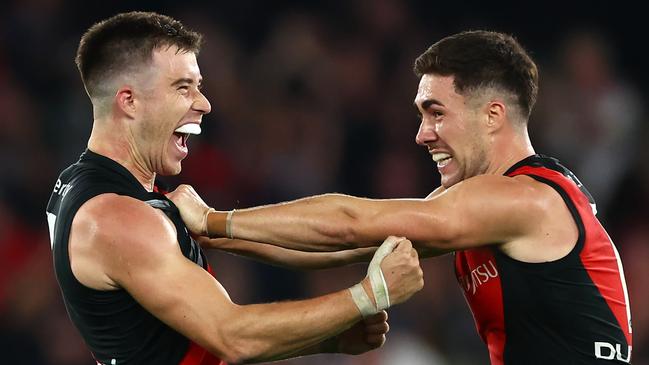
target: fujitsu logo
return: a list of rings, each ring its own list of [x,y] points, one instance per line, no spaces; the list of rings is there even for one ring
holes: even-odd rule
[[[466,292],[470,292],[475,295],[477,288],[489,281],[492,278],[498,277],[498,271],[495,265],[491,259],[489,261],[478,266],[471,271],[469,275],[464,275],[458,278],[461,285]]]

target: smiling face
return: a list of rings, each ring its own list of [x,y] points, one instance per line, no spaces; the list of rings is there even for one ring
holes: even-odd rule
[[[200,128],[194,128],[202,122],[202,116],[210,112],[212,106],[200,90],[202,79],[194,52],[179,52],[176,46],[154,49],[152,61],[140,82],[139,93],[133,91],[137,110],[131,130],[133,145],[146,168],[152,172],[164,175],[175,175],[181,172],[181,161],[188,155],[187,141],[188,133],[200,132]],[[182,133],[174,132],[178,129]]]
[[[488,156],[488,137],[486,127],[488,115],[480,105],[476,105],[462,95],[458,94],[455,89],[453,76],[442,76],[431,74],[424,74],[420,81],[417,95],[414,102],[421,117],[421,123],[416,138],[417,144],[426,147],[437,165],[438,170],[441,176],[441,184],[446,188],[470,177],[485,173],[489,165]]]

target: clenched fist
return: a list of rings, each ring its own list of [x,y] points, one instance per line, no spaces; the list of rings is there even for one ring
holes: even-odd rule
[[[413,247],[411,242],[405,238],[401,238],[394,250],[384,258],[381,264],[381,269],[387,285],[391,304],[398,304],[407,300],[415,293],[422,289],[424,284],[422,268],[421,269],[417,252]],[[390,237],[387,239],[399,239],[395,237]]]
[[[196,235],[205,236],[207,235],[207,215],[211,208],[205,203],[192,186],[184,184],[177,187],[174,191],[169,193],[166,196],[178,207],[182,219],[190,232]]]

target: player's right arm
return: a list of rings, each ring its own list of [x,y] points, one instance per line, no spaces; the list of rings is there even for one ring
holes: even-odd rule
[[[348,290],[341,291],[308,300],[265,304],[239,305],[232,302],[224,288],[206,271],[183,256],[179,248],[174,227],[164,214],[137,200],[112,194],[104,194],[90,200],[81,207],[74,219],[70,239],[70,260],[73,273],[82,284],[100,290],[125,289],[149,312],[185,336],[230,363],[262,361],[279,358],[317,344],[343,331],[359,320],[361,316]],[[393,304],[403,302],[422,286],[421,270],[409,244],[401,244],[382,263]],[[365,290],[371,293],[370,285],[364,282]]]
[[[556,231],[557,221],[570,218],[570,213],[564,208],[560,217],[553,208],[562,204],[560,196],[553,189],[526,176],[509,177],[494,175],[481,175],[463,181],[447,189],[438,189],[425,199],[369,199],[340,194],[324,194],[276,204],[239,210],[234,213],[212,211],[190,186],[182,185],[167,196],[179,207],[182,218],[193,233],[215,237],[230,236],[305,251],[333,251],[378,245],[388,235],[407,237],[428,255],[432,255],[489,245],[498,245],[505,250],[516,250],[518,257],[534,256],[533,260],[561,257],[566,249],[555,242],[567,242],[572,239],[554,239],[565,232]],[[557,248],[547,255],[534,255],[539,251],[536,242],[549,243],[544,246]]]
[[[237,255],[244,256],[265,263],[295,269],[322,269],[362,262],[369,262],[375,251],[376,247],[363,247],[337,251],[300,251],[265,243],[238,239],[218,238],[210,238],[201,235],[198,240],[202,247],[206,248],[223,250]],[[429,247],[420,246],[416,248],[421,257],[436,256],[446,252]],[[445,191],[444,187],[440,186],[428,195],[424,200],[431,199]]]

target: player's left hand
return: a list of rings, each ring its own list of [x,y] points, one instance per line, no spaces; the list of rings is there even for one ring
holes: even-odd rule
[[[337,336],[338,342],[337,352],[356,355],[381,347],[384,343],[386,339],[385,335],[390,330],[387,321],[388,316],[386,311],[382,311],[358,322],[350,328]]]

